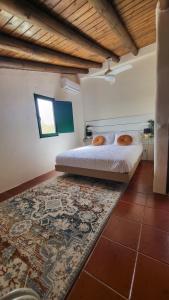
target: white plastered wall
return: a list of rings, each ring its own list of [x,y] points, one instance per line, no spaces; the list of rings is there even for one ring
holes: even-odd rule
[[[60,86],[60,76],[57,74],[11,70],[0,70],[0,193],[14,187],[35,177],[54,169],[55,159],[56,154],[68,149],[81,145],[83,136],[83,115],[80,95],[69,95],[64,93]],[[64,99],[72,101],[74,118],[75,133],[61,134],[57,137],[53,137],[40,139],[38,130],[33,93],[41,94],[58,99]]]
[[[156,64],[155,55],[154,51],[152,54],[145,57],[141,59],[136,59],[132,64],[133,68],[116,76],[116,80],[115,84],[110,85],[110,83],[100,79],[96,79],[86,78],[81,80],[82,86],[82,94],[84,113],[84,117],[85,121],[89,120],[97,119],[101,119],[115,117],[131,116],[141,114],[154,114],[155,108],[155,70]]]

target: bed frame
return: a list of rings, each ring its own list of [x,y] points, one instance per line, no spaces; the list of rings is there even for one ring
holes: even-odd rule
[[[139,165],[142,155],[141,155],[136,162],[131,172],[127,173],[123,173],[106,171],[90,169],[74,167],[72,167],[64,165],[55,165],[55,170],[58,171],[73,174],[91,177],[109,180],[115,181],[124,182],[128,183],[131,179],[135,172],[138,165]]]
[[[87,121],[85,122],[85,126],[89,126],[90,127],[92,132],[99,134],[100,134],[106,130],[106,132],[112,131],[116,132],[133,131],[133,132],[138,131],[143,132],[144,128],[148,127],[148,120],[152,119],[154,115],[150,114],[143,114],[145,115],[140,115],[126,116],[114,118],[114,117],[106,119],[100,119]],[[55,170],[67,173],[74,174],[91,177],[116,181],[128,183],[131,179],[142,157],[142,155],[141,154],[130,173],[125,173],[106,171],[91,169],[75,167],[71,167],[66,165],[55,165]]]

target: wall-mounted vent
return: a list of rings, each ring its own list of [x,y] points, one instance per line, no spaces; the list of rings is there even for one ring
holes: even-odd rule
[[[80,94],[80,85],[66,78],[61,78],[61,86],[66,93],[73,94],[73,95]]]

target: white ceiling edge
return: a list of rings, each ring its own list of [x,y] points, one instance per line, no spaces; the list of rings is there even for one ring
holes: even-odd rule
[[[111,69],[113,69],[123,65],[130,64],[137,62],[148,57],[156,54],[156,42],[145,47],[140,49],[137,56],[135,56],[132,54],[127,54],[121,57],[119,63],[114,63],[112,60],[111,65]],[[81,77],[80,80],[86,79],[87,78],[89,79],[88,75],[99,75],[104,73],[107,69],[107,62],[104,62],[102,68],[99,69],[99,70],[95,68],[90,68],[89,70],[89,74],[80,76]]]

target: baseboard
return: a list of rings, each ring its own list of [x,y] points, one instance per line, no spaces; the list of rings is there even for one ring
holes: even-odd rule
[[[0,202],[1,202],[20,193],[48,179],[49,179],[57,174],[58,173],[54,170],[51,171],[46,173],[32,179],[26,182],[19,185],[18,186],[4,192],[0,193]]]

